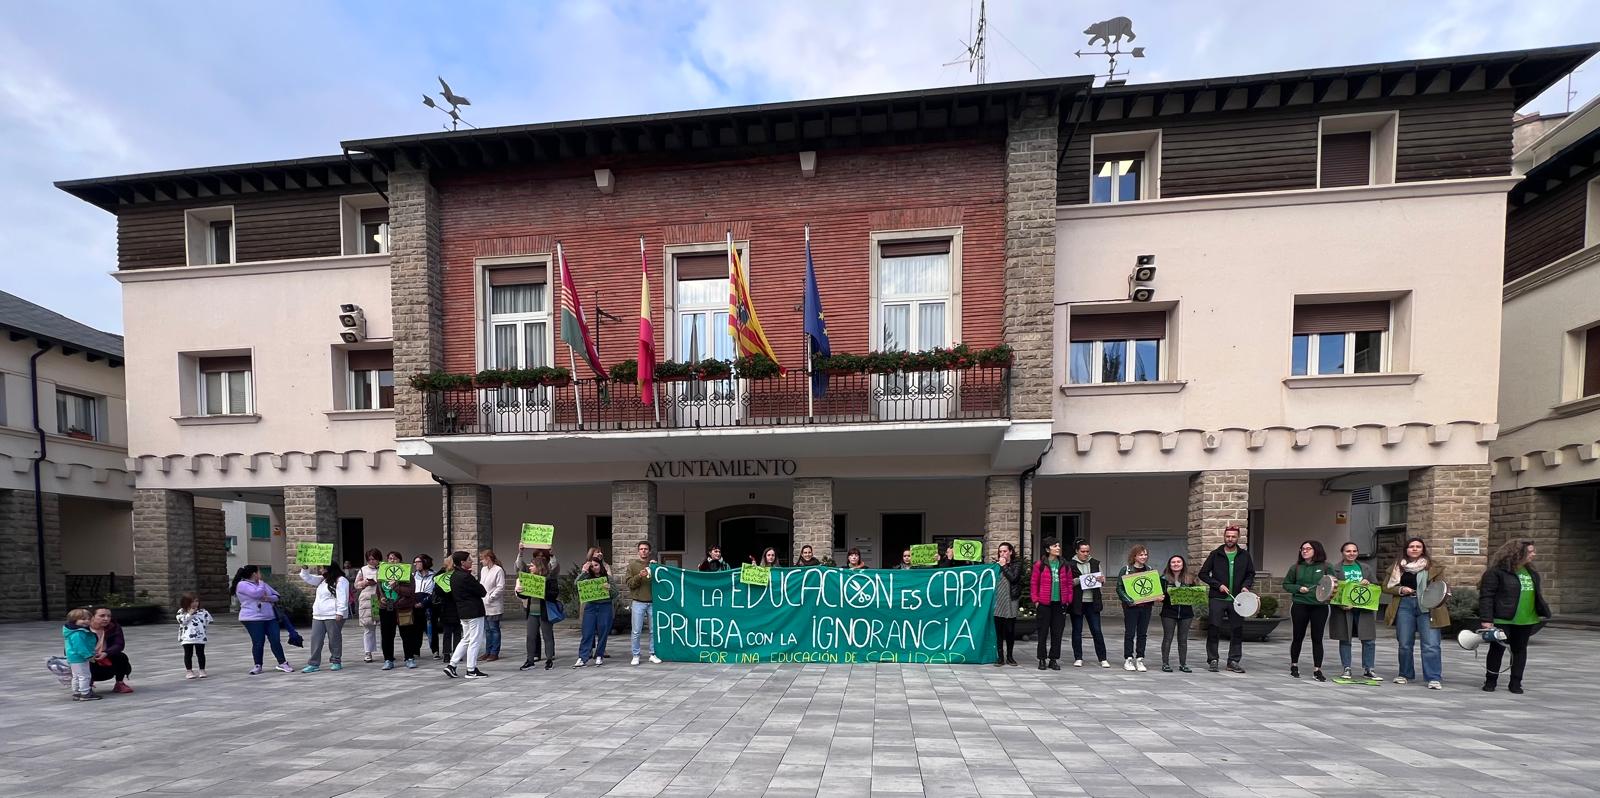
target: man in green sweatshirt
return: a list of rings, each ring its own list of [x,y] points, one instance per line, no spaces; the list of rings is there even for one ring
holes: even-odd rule
[[[636,666],[640,664],[641,652],[641,634],[650,615],[652,604],[651,577],[653,561],[651,544],[647,541],[639,541],[638,546],[639,557],[628,565],[626,579],[632,601],[631,632],[632,665]],[[652,629],[648,661],[654,664],[662,663],[654,651],[653,626]]]

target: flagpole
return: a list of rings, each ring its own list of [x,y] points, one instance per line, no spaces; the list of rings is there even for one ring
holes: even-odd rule
[[[656,427],[660,428],[660,412],[656,392],[656,381],[653,374],[654,360],[650,365],[652,372],[652,378],[650,382],[650,398],[654,413],[654,419]],[[645,284],[644,292],[648,293],[648,274],[645,238],[642,234],[639,238],[642,268],[642,278]],[[654,347],[654,336],[652,328],[652,355]],[[642,369],[642,363],[637,366]]]
[[[808,419],[814,418],[814,396],[815,392],[811,351],[811,337],[807,331],[811,320],[805,319],[802,326],[805,356],[805,372],[807,376],[806,387]],[[805,247],[807,259],[807,267],[810,268],[810,235],[809,224],[805,224],[804,232]],[[803,280],[802,308],[806,307],[806,284]]]
[[[581,430],[583,426],[583,416],[581,396],[581,387],[575,363],[575,352],[572,341],[566,340],[569,350],[569,365],[572,377],[572,381],[578,424]],[[562,272],[561,278],[564,286],[568,279],[567,268],[562,245],[558,240],[557,245],[558,262]],[[576,315],[576,309],[567,309],[572,312]],[[574,291],[574,300],[576,300],[576,295]]]

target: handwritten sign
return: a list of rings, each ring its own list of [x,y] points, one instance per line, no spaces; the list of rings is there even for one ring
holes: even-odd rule
[[[553,538],[555,530],[554,525],[542,524],[524,523],[521,528],[521,536],[520,541],[522,545],[531,548],[550,548],[553,544]]]
[[[1375,585],[1370,584],[1364,585],[1354,581],[1343,581],[1336,587],[1332,603],[1342,607],[1374,611],[1378,609],[1380,600],[1380,589]]]
[[[518,573],[518,592],[522,595],[537,599],[543,599],[546,593],[547,581],[545,576],[529,573]]]
[[[608,600],[611,595],[609,581],[603,578],[577,580],[580,603]]]
[[[325,566],[332,565],[334,544],[330,543],[317,543],[297,542],[295,559],[296,563],[303,566]]]
[[[981,541],[965,539],[956,539],[952,544],[954,560],[970,562],[980,561],[982,557],[983,545]]]
[[[1127,574],[1122,577],[1122,584],[1125,594],[1131,598],[1134,604],[1142,604],[1156,601],[1162,599],[1162,593],[1158,574],[1153,571],[1148,571]]]
[[[771,578],[771,568],[748,564],[741,565],[740,582],[746,585],[769,586]]]
[[[1207,607],[1209,599],[1209,588],[1203,584],[1193,586],[1176,586],[1167,589],[1168,603],[1177,606]]]
[[[377,570],[378,580],[383,582],[394,581],[406,581],[412,579],[412,566],[408,563],[393,563],[385,562],[379,564]]]
[[[1079,587],[1085,590],[1096,589],[1101,588],[1104,583],[1104,574],[1101,572],[1093,572],[1095,573],[1084,574],[1077,578]]]
[[[939,557],[937,544],[915,544],[910,547],[912,558],[911,565],[915,567],[932,566],[937,564]]]

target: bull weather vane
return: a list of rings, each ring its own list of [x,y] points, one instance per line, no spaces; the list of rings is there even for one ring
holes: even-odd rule
[[[1119,75],[1124,77],[1130,73],[1126,70],[1117,72],[1118,57],[1126,55],[1135,58],[1144,58],[1145,47],[1140,46],[1122,50],[1122,44],[1136,39],[1131,18],[1119,16],[1090,25],[1082,32],[1090,37],[1087,44],[1093,47],[1097,42],[1103,47],[1101,52],[1074,51],[1074,55],[1081,58],[1086,55],[1103,55],[1108,60],[1106,78],[1108,84],[1118,82]]]

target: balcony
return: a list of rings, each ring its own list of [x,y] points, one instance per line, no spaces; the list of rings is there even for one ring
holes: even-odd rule
[[[826,389],[819,397],[810,395],[811,375],[800,372],[750,379],[659,381],[653,385],[655,404],[644,404],[639,386],[631,382],[575,380],[563,385],[526,388],[477,388],[425,392],[425,433],[428,437],[661,430],[699,430],[915,423],[1009,419],[1010,367],[981,366],[972,368],[885,374],[835,373],[826,376]]]

